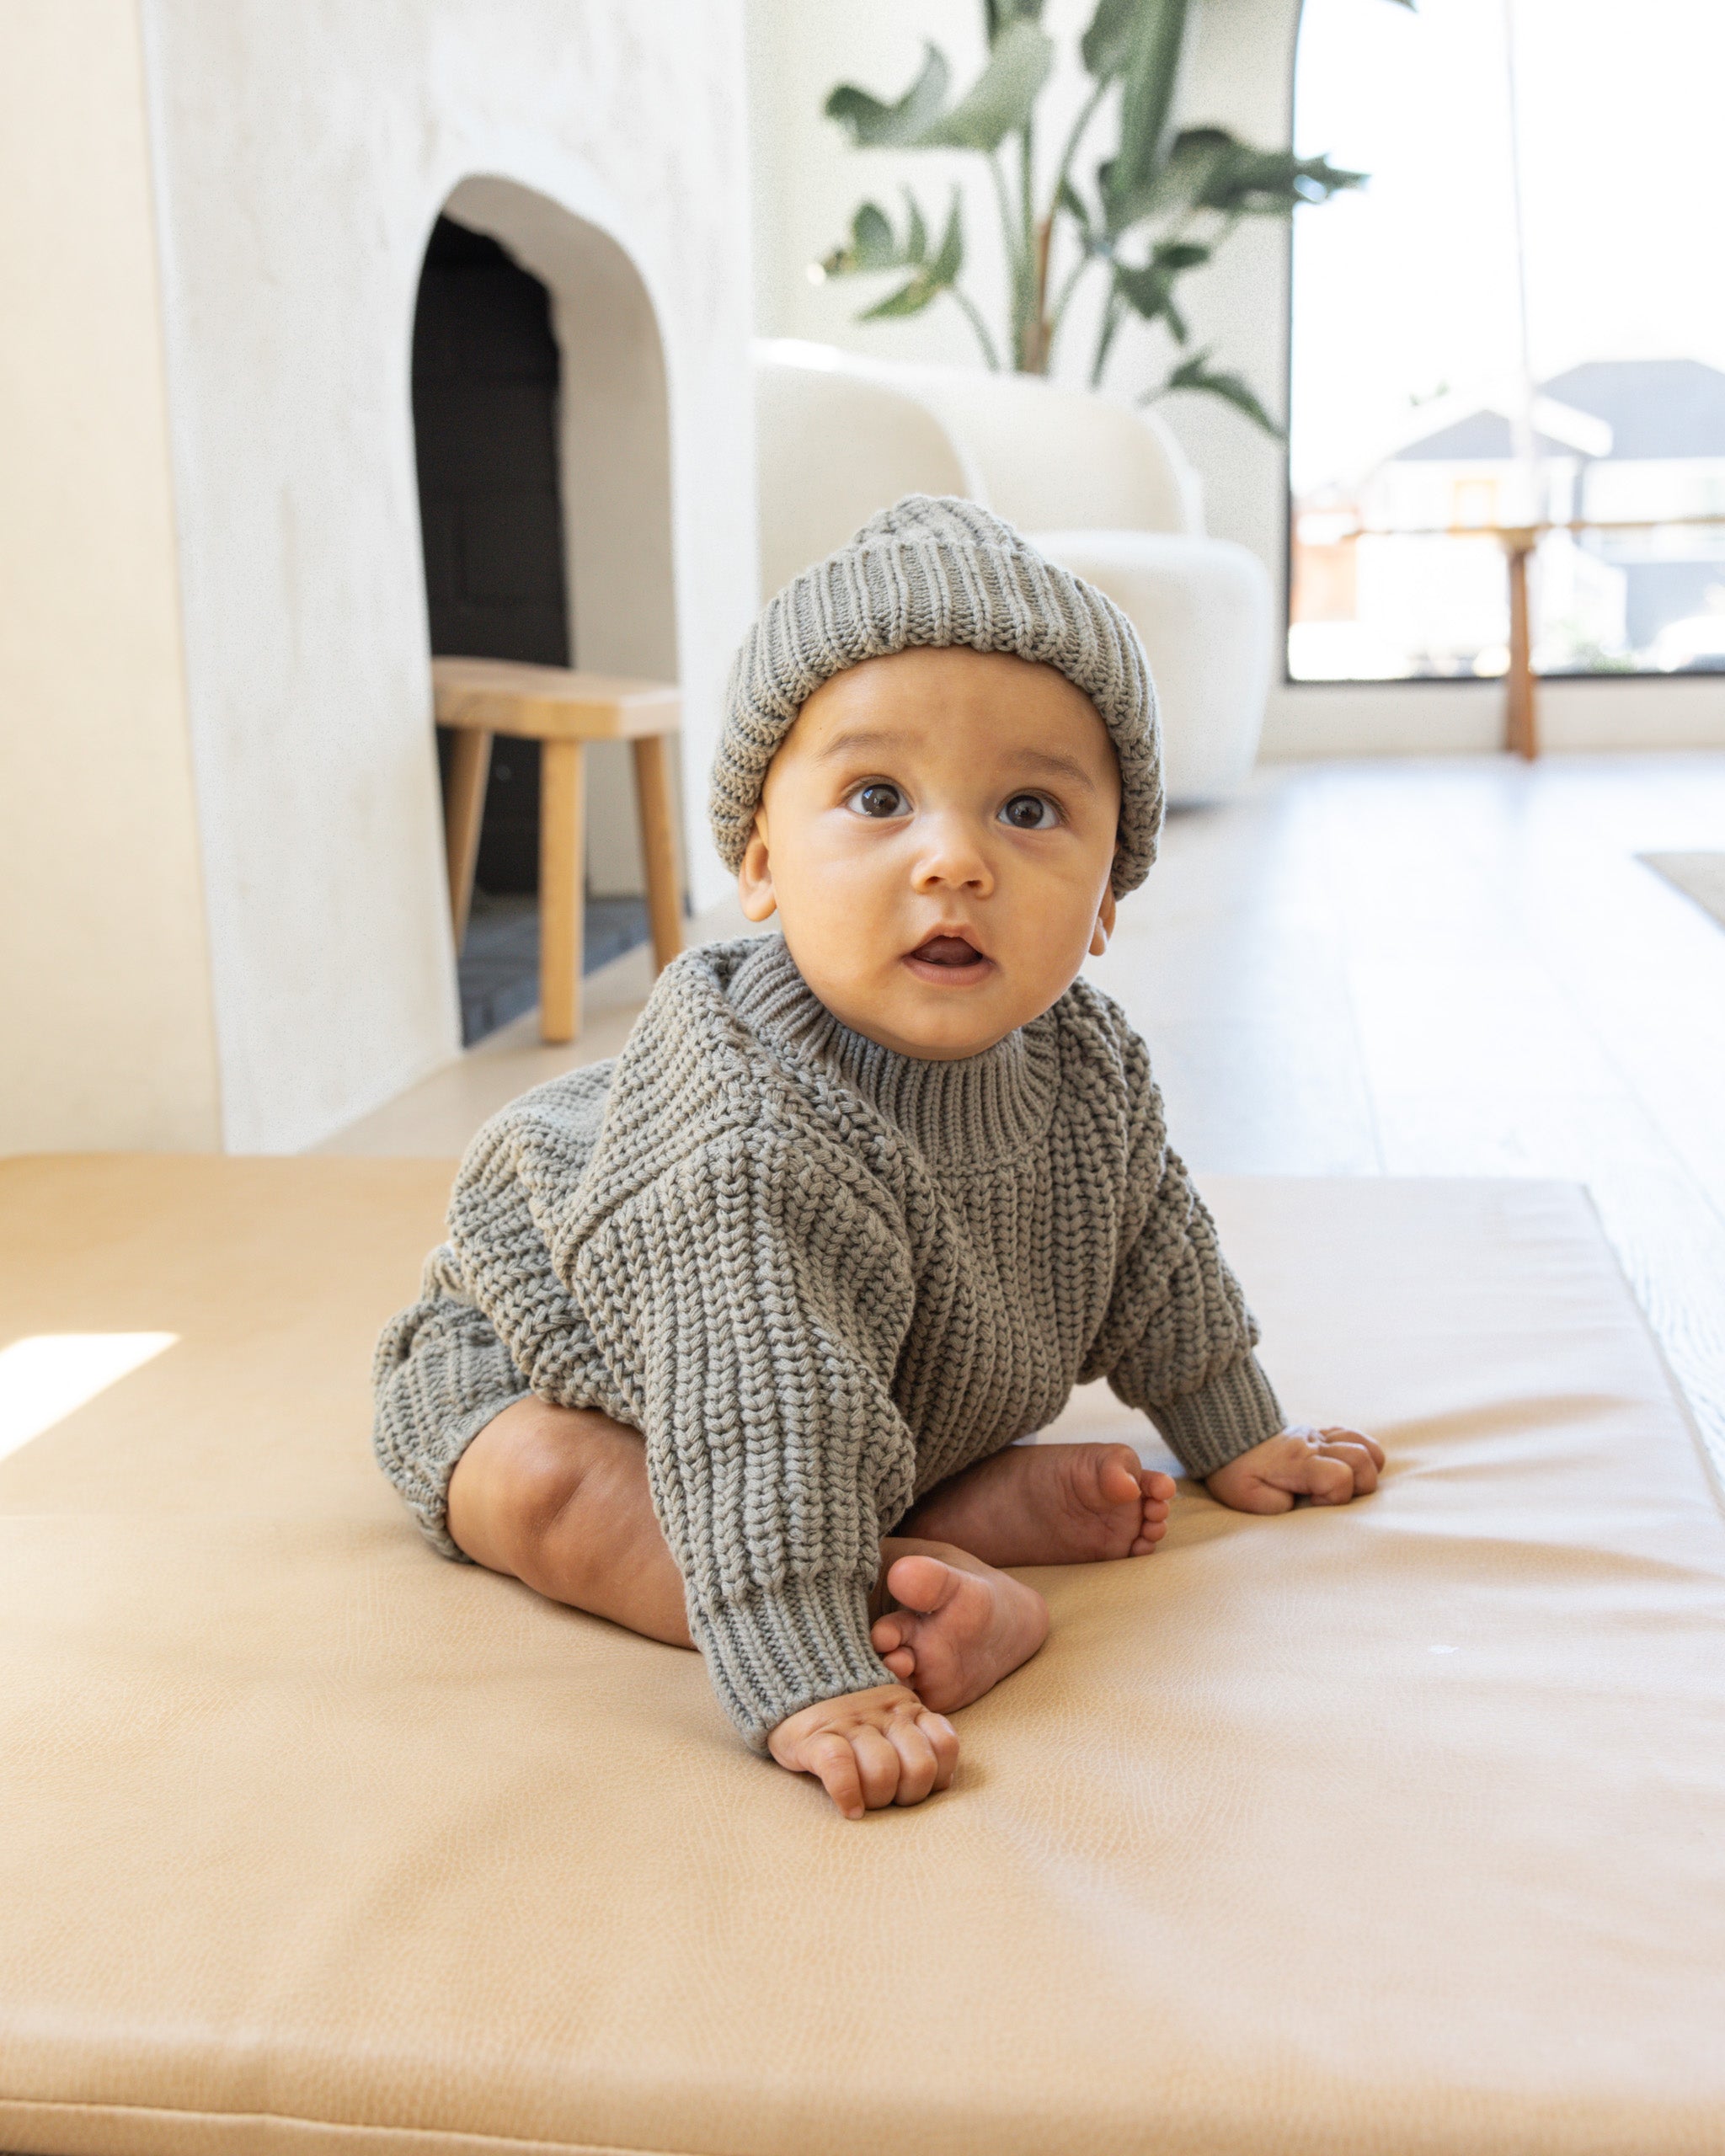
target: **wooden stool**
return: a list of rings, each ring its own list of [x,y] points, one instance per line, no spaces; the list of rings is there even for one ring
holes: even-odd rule
[[[585,746],[591,740],[627,739],[632,744],[655,969],[662,969],[682,948],[681,904],[676,872],[665,742],[680,728],[680,696],[674,686],[501,660],[451,657],[432,660],[435,720],[456,734],[446,804],[446,835],[451,906],[457,951],[465,937],[494,735],[537,739],[542,745],[539,881],[541,1036],[547,1043],[573,1041],[579,1031],[583,936]]]

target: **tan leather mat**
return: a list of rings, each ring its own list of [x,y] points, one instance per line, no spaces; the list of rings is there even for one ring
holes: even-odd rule
[[[853,1826],[730,1736],[695,1663],[429,1552],[369,1461],[366,1358],[377,1321],[411,1293],[448,1183],[447,1163],[112,1159],[0,1166],[0,1374],[47,1370],[20,1412],[131,1352],[40,1336],[178,1336],[0,1461],[0,2148],[114,2154],[575,2149],[802,2156],[1390,2156],[1725,2149],[1725,1529],[1685,1420],[1580,1194],[1529,1183],[1220,1182],[1210,1189],[1290,1409],[1375,1428],[1392,1459],[1383,1492],[1352,1509],[1251,1520],[1183,1490],[1164,1550],[1141,1561],[1042,1575],[1057,1628],[1039,1658],[964,1716],[961,1780],[939,1801]]]

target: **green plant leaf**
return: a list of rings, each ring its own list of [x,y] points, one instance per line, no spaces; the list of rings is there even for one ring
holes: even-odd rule
[[[918,203],[906,189],[907,221],[904,240],[898,239],[886,215],[874,202],[864,202],[855,213],[849,243],[830,252],[819,264],[824,276],[834,277],[899,269],[923,267],[927,259],[927,230]]]
[[[1104,196],[1111,232],[1124,229],[1120,216],[1126,205],[1146,192],[1160,172],[1167,153],[1170,121],[1178,90],[1188,10],[1188,0],[1140,0],[1123,66],[1119,143],[1117,156],[1108,163]]]
[[[1133,34],[1141,0],[1098,0],[1095,13],[1081,41],[1081,52],[1087,71],[1099,82],[1113,79],[1125,64],[1131,51]]]
[[[900,261],[905,264],[919,265],[926,262],[927,252],[927,233],[923,215],[916,200],[906,189],[907,230]]]
[[[1366,175],[1332,166],[1323,157],[1299,159],[1290,151],[1259,151],[1215,130],[1193,131],[1188,149],[1187,136],[1178,140],[1166,178],[1193,205],[1231,215],[1286,215],[1302,203],[1325,200],[1336,193],[1363,184]]]
[[[954,188],[948,217],[939,249],[928,264],[927,274],[937,286],[943,288],[955,285],[963,270],[964,244],[960,189]]]
[[[905,254],[897,266],[915,265],[915,273],[905,285],[857,316],[859,321],[918,315],[943,292],[954,287],[962,271],[964,259],[961,193],[955,187],[941,245],[932,260],[923,260],[927,242],[920,214],[912,203],[916,238],[923,252],[913,256]]]
[[[1149,262],[1140,267],[1115,263],[1114,287],[1144,320],[1163,319],[1178,342],[1184,344],[1189,336],[1187,324],[1173,302],[1173,288],[1181,275],[1210,260],[1210,248],[1194,243],[1168,243],[1155,248]]]
[[[991,45],[1003,29],[1017,19],[1039,24],[1045,0],[985,0],[985,11],[989,42]]]
[[[1176,366],[1159,389],[1149,392],[1139,401],[1146,403],[1167,394],[1184,391],[1212,394],[1235,407],[1274,438],[1282,440],[1284,433],[1242,376],[1210,366],[1210,347]]]
[[[949,110],[942,111],[950,74],[944,56],[930,43],[921,74],[900,99],[890,106],[853,85],[840,85],[829,95],[824,110],[846,129],[854,147],[956,147],[991,152],[1008,134],[1025,126],[1054,64],[1055,46],[1026,10],[1002,19],[983,73]]]
[[[1079,237],[1086,253],[1092,252],[1094,245],[1092,218],[1089,208],[1069,178],[1062,180],[1056,199],[1057,206],[1071,217],[1078,228]]]
[[[858,270],[895,266],[898,259],[897,247],[889,221],[883,211],[873,202],[865,202],[857,211],[853,220],[852,245],[852,267]]]
[[[919,275],[897,291],[872,307],[859,312],[856,318],[859,322],[913,316],[924,311],[938,297],[943,288],[932,283]]]
[[[855,85],[841,84],[830,92],[824,108],[827,116],[839,122],[846,131],[854,147],[905,146],[915,142],[923,129],[940,115],[950,77],[948,62],[937,47],[928,42],[921,71],[905,94],[889,106]]]
[[[982,75],[951,109],[906,139],[916,147],[947,147],[993,152],[1007,135],[1023,128],[1029,120],[1036,99],[1054,67],[1054,42],[1032,21],[1021,18],[1003,24]]]
[[[1298,159],[1289,151],[1261,152],[1218,127],[1184,130],[1176,137],[1159,172],[1137,189],[1128,189],[1109,168],[1099,177],[1109,209],[1112,234],[1118,238],[1147,218],[1202,209],[1229,217],[1287,215],[1302,204],[1325,201],[1340,191],[1363,184],[1367,176],[1331,165],[1324,157]]]

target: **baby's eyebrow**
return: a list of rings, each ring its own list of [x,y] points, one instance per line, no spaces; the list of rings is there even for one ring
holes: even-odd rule
[[[821,761],[836,760],[860,751],[901,747],[914,741],[915,736],[905,731],[880,729],[853,729],[839,734],[819,750],[816,760]]]
[[[817,751],[816,761],[834,761],[864,751],[877,751],[914,744],[919,736],[911,732],[890,729],[851,729],[836,735]],[[1077,760],[1058,752],[1023,749],[1015,754],[1014,760],[1046,773],[1065,777],[1093,794],[1098,790],[1094,779]]]
[[[1018,760],[1054,774],[1066,777],[1092,793],[1097,791],[1095,780],[1077,760],[1056,752],[1028,750],[1019,752]]]

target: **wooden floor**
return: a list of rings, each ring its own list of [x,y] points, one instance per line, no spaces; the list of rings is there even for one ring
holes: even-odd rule
[[[1551,758],[1530,768],[1503,759],[1438,759],[1268,767],[1240,803],[1172,818],[1151,882],[1124,905],[1114,947],[1091,973],[1122,1002],[1151,1043],[1177,1145],[1199,1171],[1286,1174],[1551,1176],[1585,1182],[1725,1477],[1725,930],[1634,857],[1642,851],[1725,849],[1725,754]],[[593,1030],[575,1050],[538,1049],[524,1023],[344,1135],[332,1150],[457,1152],[491,1107],[553,1070],[616,1050],[645,985],[625,971],[601,990]]]

